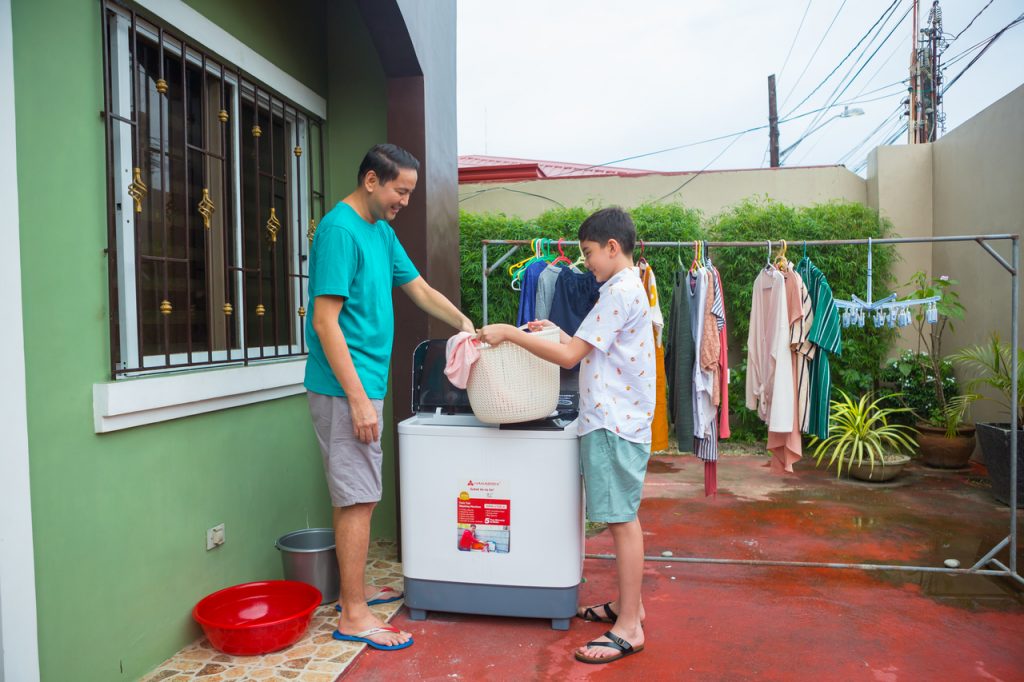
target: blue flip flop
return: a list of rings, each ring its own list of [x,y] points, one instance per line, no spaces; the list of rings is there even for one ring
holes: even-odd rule
[[[396,633],[401,632],[396,628],[387,625],[386,627],[377,627],[352,635],[346,635],[337,630],[334,631],[332,637],[337,640],[363,643],[374,649],[381,650],[398,650],[410,647],[414,643],[412,638],[402,644],[394,645],[383,645],[372,640],[368,637],[383,632],[391,632]]]
[[[367,605],[371,606],[390,603],[397,601],[404,598],[404,593],[393,590],[393,588],[386,587],[379,590],[374,597],[367,601]],[[395,592],[395,596],[387,598],[380,598],[378,595],[386,594],[388,592]],[[342,610],[341,604],[336,604],[335,609],[340,613]]]

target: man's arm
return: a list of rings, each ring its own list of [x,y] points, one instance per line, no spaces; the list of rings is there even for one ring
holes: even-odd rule
[[[517,344],[536,356],[567,369],[575,367],[593,348],[591,344],[577,337],[571,337],[567,343],[552,343],[533,334],[529,334],[511,325],[501,324],[487,325],[481,330],[480,337],[482,341],[493,345],[506,341]]]
[[[420,275],[400,287],[406,294],[421,310],[461,331],[473,333],[475,332],[472,322],[449,300],[442,294],[430,286]]]
[[[363,443],[370,443],[378,439],[380,426],[377,421],[376,410],[367,395],[355,368],[346,340],[338,322],[344,299],[340,296],[321,295],[315,298],[313,325],[331,369],[341,385],[350,406],[354,432]]]

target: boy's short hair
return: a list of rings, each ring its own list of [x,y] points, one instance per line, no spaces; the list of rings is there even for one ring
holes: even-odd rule
[[[385,185],[398,177],[400,170],[405,169],[418,170],[420,165],[418,160],[408,151],[394,144],[377,144],[368,151],[360,164],[356,183],[361,186],[367,173],[371,170],[375,172],[381,184]]]
[[[632,255],[637,238],[635,225],[629,214],[623,209],[617,206],[612,206],[597,211],[586,218],[580,226],[578,232],[578,240],[598,242],[602,247],[611,239],[616,239],[625,255]]]

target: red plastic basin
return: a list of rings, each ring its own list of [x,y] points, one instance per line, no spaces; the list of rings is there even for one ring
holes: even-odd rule
[[[196,604],[192,614],[214,647],[222,652],[233,655],[255,655],[268,653],[288,647],[300,639],[307,629],[314,611],[321,604],[321,593],[314,587],[303,582],[279,580],[248,583],[229,587],[208,595]]]

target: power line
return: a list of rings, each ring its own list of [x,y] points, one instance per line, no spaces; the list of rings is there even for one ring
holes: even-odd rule
[[[652,203],[656,203],[680,191],[691,182],[703,173],[743,136],[747,131],[738,135],[717,155],[708,162],[704,167],[673,190],[658,198]]]
[[[780,80],[787,65],[804,23],[810,7],[813,1],[814,0],[808,0],[807,4],[804,11],[796,32],[794,36],[784,61],[782,68],[778,71],[778,76]]]
[[[876,27],[898,4],[900,0],[893,0],[892,4],[887,9],[883,11],[881,16],[876,21],[824,79],[799,103],[784,117],[788,117],[795,111],[805,104],[838,70]]]
[[[965,27],[952,38],[949,42],[950,44],[956,40],[973,25],[973,24],[988,8],[995,0],[989,0],[987,4],[971,19]]]
[[[978,54],[974,56],[962,70],[951,80],[947,83],[940,94],[944,95],[946,91],[961,78],[1002,35],[1008,30],[1024,21],[1024,13],[1023,13],[1004,27],[990,38]]]
[[[719,141],[756,131],[767,129],[770,125],[765,124],[742,130],[697,141],[604,162],[569,171],[565,173],[548,176],[550,178],[568,177],[572,174],[629,161]],[[897,93],[891,93],[879,97],[861,100],[857,99],[839,102],[793,116],[779,120],[779,125],[807,117],[828,109],[876,101],[890,97]],[[904,83],[899,81],[865,93],[870,94]]]
[[[784,108],[810,66],[839,16],[848,0],[842,0],[842,1],[832,20],[824,33],[818,43],[803,69],[784,99],[780,109]]]
[[[894,25],[888,34],[878,45],[867,59],[847,82],[846,79],[861,59],[884,29],[885,25],[895,12],[895,8],[890,12],[861,53],[850,67],[847,73],[838,83],[826,102],[833,101],[841,97],[863,71],[879,51],[891,37],[913,8],[912,4],[904,14]],[[822,117],[821,113],[810,122],[804,136]],[[846,81],[845,87],[842,85]]]

